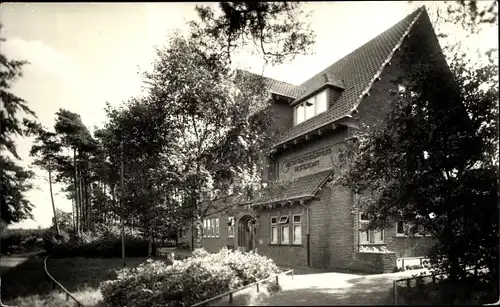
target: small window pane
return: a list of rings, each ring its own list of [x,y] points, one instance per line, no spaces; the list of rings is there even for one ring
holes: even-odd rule
[[[220,233],[219,228],[219,218],[216,218],[215,221],[215,233],[216,237],[219,237]]]
[[[294,225],[293,230],[293,243],[296,244],[301,244],[302,233],[301,230],[301,225]]]
[[[360,244],[364,244],[369,243],[369,235],[368,231],[360,231],[359,234],[359,238]]]
[[[319,114],[326,111],[327,109],[327,91],[325,90],[321,92],[316,96],[316,114]]]
[[[305,120],[306,120],[315,116],[315,108],[314,97],[306,101],[305,106],[306,104],[306,109]]]
[[[281,224],[288,223],[288,216],[281,216],[279,220],[280,225]]]
[[[207,226],[207,236],[210,237],[211,237],[211,220],[209,220],[211,219],[207,220],[208,225]]]
[[[301,215],[294,215],[293,218],[293,223],[300,223],[301,221]]]
[[[404,222],[402,221],[398,221],[396,225],[397,229],[396,233],[399,234],[404,234]]]
[[[271,217],[271,224],[276,224],[277,222],[277,217]]]
[[[281,243],[284,244],[289,244],[289,226],[287,225],[281,227]]]
[[[304,121],[304,109],[303,104],[301,104],[295,107],[295,112],[296,124],[298,124]]]
[[[277,226],[272,226],[271,229],[271,243],[277,243],[278,241],[278,230]]]

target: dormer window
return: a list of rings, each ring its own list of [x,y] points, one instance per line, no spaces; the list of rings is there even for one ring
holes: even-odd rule
[[[299,104],[295,106],[294,111],[294,125],[297,125],[317,115],[326,111],[328,107],[327,104],[327,90],[325,89],[314,96]]]

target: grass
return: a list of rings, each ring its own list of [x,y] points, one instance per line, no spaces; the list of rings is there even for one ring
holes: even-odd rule
[[[69,291],[83,304],[87,307],[98,306],[101,299],[99,284],[104,281],[116,278],[115,270],[122,268],[122,262],[120,258],[103,259],[95,258],[76,258],[54,259],[48,258],[47,265],[49,273]],[[43,257],[30,258],[30,259],[16,267],[9,270],[2,275],[2,303],[12,306],[26,307],[50,306],[54,307],[65,306],[74,306],[74,302],[70,299],[67,303],[65,295],[57,290],[53,290],[51,282],[46,278],[43,267]],[[126,258],[127,267],[136,267],[141,263],[145,262],[147,258]]]

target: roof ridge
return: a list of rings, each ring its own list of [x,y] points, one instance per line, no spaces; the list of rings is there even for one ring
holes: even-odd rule
[[[243,69],[236,69],[242,71],[246,73],[252,74],[258,76],[280,82],[299,87],[299,85],[297,84],[292,83],[285,81],[284,81],[277,79],[265,76],[262,74],[253,73],[253,72]]]
[[[421,7],[420,7],[403,18],[388,28],[371,39],[367,41],[361,45],[357,48],[345,55],[341,58],[336,61],[319,72],[315,74],[310,78],[300,84],[299,86],[301,86],[310,81],[317,76],[327,72],[329,69],[337,63],[358,51],[364,47],[364,46],[378,38],[380,36],[387,32],[400,23],[407,19],[414,14],[417,15],[417,12],[422,11],[420,10],[425,9],[425,5]]]
[[[388,55],[386,59],[381,65],[375,74],[361,93],[353,106],[350,111],[350,113],[354,112],[357,108],[361,102],[363,98],[369,91],[378,77],[380,77],[386,66],[394,56],[396,51],[402,44],[404,40],[408,35],[411,30],[416,22],[420,17],[422,13],[425,9],[425,6],[424,6],[414,11],[419,13],[414,17],[412,21],[400,38],[396,44]]]

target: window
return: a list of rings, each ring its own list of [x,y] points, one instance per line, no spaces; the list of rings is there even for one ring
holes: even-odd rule
[[[287,225],[282,225],[281,228],[281,244],[289,244],[289,226]]]
[[[384,230],[360,230],[359,233],[359,244],[380,243],[384,243]],[[368,215],[361,212],[359,214],[359,223],[360,229],[362,229],[366,227],[370,221]]]
[[[396,236],[399,237],[407,237],[410,232],[410,227],[413,225],[409,223],[402,221],[397,221],[396,224]],[[418,231],[412,235],[415,237],[418,237],[425,236],[423,229],[423,227],[419,226],[419,231]]]
[[[234,237],[234,225],[235,221],[234,217],[228,217],[228,229],[227,231],[228,237]]]
[[[405,236],[405,226],[403,221],[397,221],[396,224],[396,236]]]
[[[207,237],[208,226],[207,228],[208,220],[203,220],[203,227],[202,231],[203,233],[203,237],[207,238],[205,237]]]
[[[293,244],[302,244],[302,234],[301,215],[299,214],[295,214],[297,215],[293,215],[293,220],[292,218],[293,224],[293,235],[292,240]]]
[[[284,224],[288,223],[288,216],[281,216],[279,220],[279,224]]]
[[[270,243],[273,244],[277,244],[278,242],[278,226],[276,225],[277,223],[277,217],[271,217],[270,220],[271,227],[270,228]]]
[[[327,90],[325,89],[316,95],[310,98],[306,101],[301,103],[294,108],[294,117],[295,121],[294,124],[297,125],[319,114],[324,112],[328,109],[327,100]]]
[[[215,235],[218,239],[220,235],[219,226],[219,218],[216,218],[214,219],[215,223]]]

